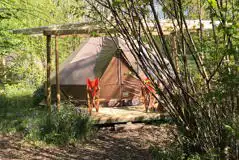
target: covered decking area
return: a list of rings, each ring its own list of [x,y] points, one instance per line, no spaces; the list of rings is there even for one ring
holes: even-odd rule
[[[60,92],[60,85],[59,62],[58,41],[58,37],[67,36],[77,35],[83,37],[100,36],[104,36],[108,34],[106,33],[114,32],[114,28],[110,28],[107,30],[103,29],[95,23],[78,23],[74,24],[70,24],[50,26],[24,29],[14,30],[13,33],[18,34],[35,35],[46,36],[46,50],[47,64],[46,71],[47,69],[46,84],[46,105],[50,108],[52,103],[51,96],[52,93],[51,88],[51,81],[50,76],[51,78],[52,63],[51,65],[52,59],[52,54],[55,53],[55,65],[56,71],[55,69],[56,79],[56,105],[59,110],[61,101]],[[141,118],[136,117],[143,117],[143,119],[150,119],[147,117],[154,117],[154,113],[145,113],[139,110],[137,111],[127,110],[126,108],[127,113],[123,112],[117,116],[113,115],[109,116],[104,112],[108,109],[101,109],[102,112],[100,112],[97,114],[93,113],[94,117],[107,117],[104,119],[112,119],[112,121],[123,121],[121,117],[125,119],[132,119],[130,121],[135,121]],[[171,20],[165,20],[160,21],[163,31],[165,35],[170,35],[172,39],[172,54],[176,57],[177,52],[176,41],[176,30],[174,30],[174,26]],[[202,21],[200,22],[196,20],[187,20],[186,22],[190,31],[195,32],[199,30],[200,23],[204,23],[204,29],[210,29],[211,25],[210,26],[210,21]],[[153,35],[156,29],[154,24],[149,24],[152,30]],[[54,38],[54,43],[55,45],[52,52],[52,38]],[[103,121],[104,118],[100,118],[99,122]],[[175,57],[175,64],[177,64],[177,60]]]

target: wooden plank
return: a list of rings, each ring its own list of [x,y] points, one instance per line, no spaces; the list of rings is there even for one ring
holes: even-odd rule
[[[142,122],[140,123],[146,122],[158,120],[167,119],[169,118],[169,115],[166,113],[148,113],[148,115],[134,116],[115,117],[114,116],[110,117],[108,117],[104,115],[101,116],[103,117],[92,117],[92,118],[96,125],[97,124],[115,124],[126,123],[130,122],[135,123]]]
[[[57,35],[55,38],[55,57],[56,73],[56,100],[57,98],[56,102],[58,111],[60,108],[60,98],[61,100],[60,93],[60,85],[59,70],[59,59],[58,46]]]
[[[144,106],[131,106],[125,107],[126,106],[122,107],[112,108],[104,107],[100,107],[99,112],[95,112],[94,108],[91,117],[97,125],[98,124],[114,124],[132,122],[144,122],[157,120],[166,119],[170,118],[168,113],[156,113],[152,112],[148,113],[145,112]],[[87,112],[86,108],[85,108],[81,110],[83,111],[81,112]]]
[[[32,35],[36,35],[40,34],[42,35],[44,30],[48,30],[65,29],[74,29],[90,25],[94,25],[96,23],[91,23],[86,22],[82,23],[74,23],[58,25],[44,26],[32,28],[19,29],[13,30],[11,31],[15,34],[19,34]]]
[[[87,35],[92,34],[92,32],[104,33],[105,34],[107,33],[106,30],[100,28],[98,24],[96,23],[92,23],[86,22],[84,23],[67,24],[59,25],[47,26],[32,28],[21,29],[13,30],[11,31],[15,34],[19,34],[36,35],[43,35],[41,34],[48,35],[65,35],[78,34]],[[161,22],[160,23],[164,32],[164,34],[168,34],[168,33],[173,31],[174,27],[171,19],[164,19],[159,21]],[[186,22],[190,31],[195,31],[200,28],[199,27],[200,25],[198,20],[186,20]],[[211,21],[209,20],[202,20],[203,28],[203,30],[208,30],[212,29]],[[155,28],[155,24],[150,22],[146,24],[152,29],[153,33]],[[215,21],[215,26],[219,25],[219,21]],[[113,31],[112,29],[110,32]]]
[[[100,36],[97,34],[103,34],[107,33],[107,31],[103,29],[98,28],[92,29],[94,28],[86,28],[82,29],[65,29],[49,30],[44,30],[43,34],[47,36],[48,35],[53,35],[57,36],[66,35],[71,35],[80,34],[84,35],[87,34],[93,36]],[[110,30],[109,31],[109,32],[113,32],[113,29],[112,29]]]
[[[50,77],[51,73],[51,37],[49,34],[47,37],[47,41],[46,45],[47,49],[47,101],[46,99],[47,103],[47,105],[50,109],[51,105],[51,81]]]

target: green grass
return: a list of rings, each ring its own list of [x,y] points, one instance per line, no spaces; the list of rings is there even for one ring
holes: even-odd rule
[[[53,144],[62,145],[74,141],[85,139],[91,132],[92,124],[93,124],[89,117],[81,114],[76,111],[73,105],[65,103],[62,106],[60,111],[53,110],[50,112],[46,107],[42,107],[35,105],[35,101],[32,95],[35,92],[36,88],[32,88],[25,85],[17,84],[19,85],[7,85],[0,87],[0,133],[12,134],[19,133],[23,135],[26,139],[34,141],[42,141]]]
[[[91,134],[92,122],[89,117],[90,116],[79,114],[71,104],[64,104],[59,111],[54,110],[50,113],[48,113],[39,126],[40,139],[48,143],[52,143],[54,144],[61,145],[65,144],[69,142],[75,142],[75,141],[84,139]]]
[[[27,127],[28,121],[35,120],[35,114],[38,114],[43,111],[38,110],[35,112],[36,109],[32,107],[32,96],[33,89],[29,88],[23,88],[23,86],[17,85],[11,86],[7,85],[3,87],[2,88],[2,93],[0,97],[0,130],[1,132],[12,133],[25,130],[23,129]]]

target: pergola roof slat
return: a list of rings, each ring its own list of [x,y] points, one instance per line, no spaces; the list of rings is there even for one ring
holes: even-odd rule
[[[15,34],[22,34],[29,35],[36,34],[34,35],[40,34],[42,35],[45,30],[74,30],[80,30],[80,29],[94,25],[94,23],[90,23],[84,22],[86,23],[73,23],[60,25],[44,26],[32,28],[19,29],[13,30],[11,31]]]
[[[96,23],[89,23],[85,22],[87,23],[76,23],[59,25],[47,26],[39,27],[35,28],[19,29],[11,31],[15,34],[37,35],[69,35],[74,34],[87,35],[91,35],[94,33],[99,34],[103,34],[107,33],[107,31],[103,29]],[[169,34],[170,32],[174,31],[174,26],[172,22],[172,20],[166,19],[162,20],[160,20],[160,23],[165,34]],[[200,27],[199,20],[186,20],[187,26],[189,30],[194,31],[198,30]],[[201,23],[202,21],[203,30],[207,30],[212,29],[212,25],[210,20],[202,20]],[[156,26],[152,23],[147,23],[147,25],[152,29],[152,33],[156,31]],[[216,21],[215,24],[218,25],[220,21]],[[112,32],[114,28],[112,28],[108,31]]]

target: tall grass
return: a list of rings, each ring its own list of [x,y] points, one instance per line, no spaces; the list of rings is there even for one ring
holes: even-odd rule
[[[27,87],[22,85],[23,84],[20,84],[16,85],[6,85],[1,87],[0,104],[0,131],[3,132],[12,133],[20,131],[22,131],[26,129],[27,121],[32,119],[30,118],[34,116],[33,112],[32,103],[32,96],[31,96],[34,89],[34,88]]]
[[[71,104],[66,103],[62,106],[60,110],[58,111],[54,109],[44,117],[42,121],[39,126],[40,139],[43,140],[48,143],[51,143],[59,145],[65,144],[73,141],[85,139],[91,132],[92,124],[93,124],[89,117],[87,115],[83,115],[78,112],[77,111]]]
[[[44,141],[48,143],[59,144],[61,145],[73,141],[85,139],[91,132],[92,122],[88,116],[77,112],[73,105],[66,103],[62,104],[61,110],[57,111],[53,109],[50,113],[46,107],[41,107],[36,105],[33,96],[32,96],[36,89],[37,88],[32,88],[22,84],[16,85],[6,85],[1,87],[0,98],[0,133],[5,133],[10,134],[21,133],[26,139],[36,141]]]

